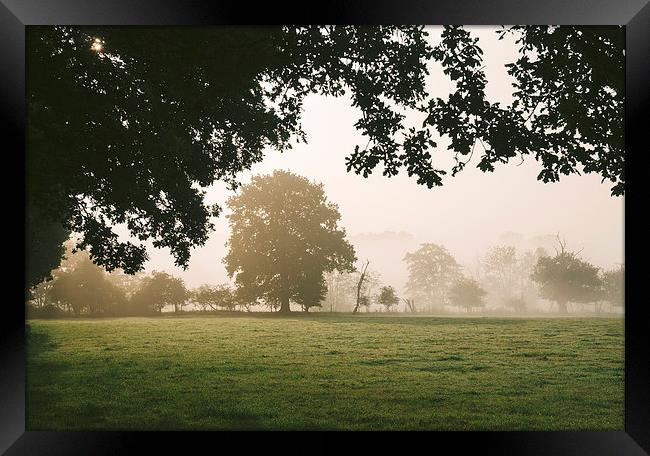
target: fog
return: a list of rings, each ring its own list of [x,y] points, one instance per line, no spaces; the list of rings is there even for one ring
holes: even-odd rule
[[[252,175],[270,173],[276,169],[289,170],[323,184],[328,199],[338,205],[342,216],[340,225],[346,228],[349,241],[355,246],[359,262],[369,260],[373,269],[381,274],[383,283],[392,285],[401,293],[407,278],[406,264],[402,261],[405,254],[425,242],[444,245],[470,275],[477,262],[491,245],[511,245],[525,250],[542,245],[553,250],[548,238],[559,232],[571,250],[580,250],[583,258],[602,268],[611,268],[623,262],[624,198],[610,196],[610,184],[601,182],[598,175],[563,175],[560,182],[544,184],[536,179],[540,166],[531,156],[519,165],[519,158],[506,165],[498,165],[494,173],[484,173],[475,168],[481,153],[476,153],[466,168],[455,177],[445,176],[443,186],[430,189],[418,184],[404,172],[393,178],[383,177],[379,166],[368,179],[345,171],[345,157],[353,151],[355,145],[367,143],[353,126],[359,116],[348,98],[309,96],[305,102],[302,123],[308,143],[302,143],[283,153],[268,151],[264,160],[239,177],[242,183],[247,183]],[[207,203],[219,203],[224,210],[219,218],[214,219],[215,229],[206,245],[193,251],[187,270],[175,267],[169,251],[150,248],[145,271],[166,271],[185,280],[187,286],[194,287],[204,283],[229,282],[222,260],[227,250],[225,244],[229,235],[226,200],[232,193],[220,184],[207,189]],[[487,92],[491,101],[510,102],[511,81],[502,64],[514,58],[516,45],[512,39],[498,40],[493,27],[476,27],[469,29],[478,35],[483,49],[488,80]],[[429,92],[443,98],[453,86],[439,68],[431,66],[427,84]],[[448,169],[453,160],[445,139],[436,138],[438,146],[433,155],[434,163]],[[439,38],[440,28],[431,27],[429,40],[434,44]],[[422,117],[409,112],[406,123],[418,125]]]

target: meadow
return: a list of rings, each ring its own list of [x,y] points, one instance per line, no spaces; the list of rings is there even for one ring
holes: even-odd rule
[[[31,430],[161,430],[188,429],[221,430],[241,429],[452,430],[618,430],[624,429],[624,327],[622,318],[547,318],[447,317],[322,314],[303,315],[240,314],[143,318],[28,320],[27,339],[26,429]]]

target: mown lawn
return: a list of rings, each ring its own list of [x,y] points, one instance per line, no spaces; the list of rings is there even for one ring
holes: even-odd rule
[[[288,316],[248,315],[28,321],[27,398],[27,430],[264,429],[342,429],[363,430],[398,429],[435,430],[619,430],[624,428],[624,347],[623,320],[599,318],[450,318],[322,314]]]

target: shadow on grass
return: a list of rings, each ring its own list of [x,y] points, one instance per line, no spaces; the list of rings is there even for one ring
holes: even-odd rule
[[[26,343],[26,347],[29,359],[30,358],[38,356],[48,351],[54,351],[59,346],[52,341],[48,333],[42,330],[33,328],[29,325],[27,323],[25,327]]]

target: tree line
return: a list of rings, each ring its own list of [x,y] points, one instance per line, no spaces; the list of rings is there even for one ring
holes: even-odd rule
[[[334,311],[368,312],[373,305],[387,311],[403,310],[409,312],[436,313],[456,308],[460,311],[471,312],[489,307],[519,312],[531,311],[539,296],[551,303],[558,312],[567,313],[570,305],[593,305],[595,311],[601,311],[605,303],[614,306],[623,306],[624,265],[609,271],[601,270],[567,249],[564,241],[557,235],[558,247],[553,256],[543,248],[521,252],[511,246],[496,246],[489,250],[474,273],[469,275],[444,246],[428,242],[403,257],[409,271],[404,296],[398,296],[393,284],[382,284],[380,272],[371,269],[369,259],[357,268],[354,247],[347,241],[345,229],[339,225],[341,216],[336,205],[327,199],[322,185],[290,172],[277,170],[271,174],[255,176],[228,200],[230,233],[227,255],[222,260],[233,284],[205,284],[195,289],[188,289],[183,280],[163,272],[127,274],[119,270],[108,272],[93,262],[87,249],[73,253],[74,242],[68,241],[66,257],[50,278],[31,289],[30,310],[43,315],[65,312],[79,316],[155,315],[167,308],[177,313],[186,309],[206,311],[248,311],[262,309],[287,313],[298,307],[306,313],[312,308]]]
[[[567,251],[565,242],[558,237],[558,250],[552,255],[542,247],[522,252],[511,246],[493,246],[479,261],[478,268],[470,273],[464,272],[462,267],[444,246],[431,243],[422,244],[417,250],[407,253],[404,257],[409,273],[403,298],[398,297],[393,287],[382,285],[380,273],[367,268],[368,261],[358,271],[350,272],[334,271],[326,275],[328,291],[323,303],[323,310],[336,311],[354,311],[359,304],[367,312],[374,303],[376,310],[391,311],[400,308],[405,312],[416,313],[442,313],[454,308],[462,312],[480,311],[489,308],[496,311],[522,313],[539,310],[567,313],[571,310],[602,312],[606,306],[621,308],[624,304],[624,265],[609,269],[601,269],[582,259],[578,253]],[[361,296],[356,295],[360,288]]]
[[[51,279],[42,282],[32,289],[31,298],[28,304],[28,315],[33,316],[53,317],[66,315],[95,317],[100,316],[140,316],[161,314],[165,308],[176,313],[184,312],[189,305],[195,310],[244,310],[247,305],[239,305],[229,285],[203,285],[194,289],[188,288],[182,279],[161,271],[154,271],[149,274],[140,273],[131,275],[119,270],[108,272],[103,268],[94,264],[86,251],[72,253],[72,245],[68,241],[65,255],[60,267],[52,272]]]

